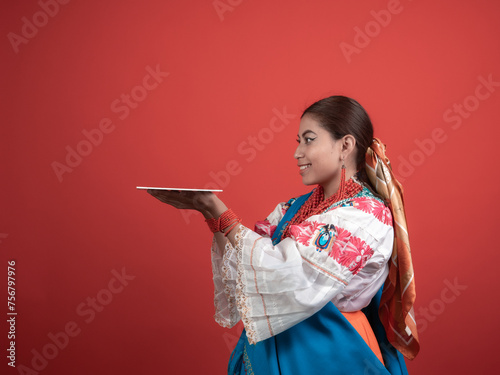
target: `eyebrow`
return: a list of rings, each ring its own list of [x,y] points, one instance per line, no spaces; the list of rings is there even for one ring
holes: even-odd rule
[[[306,130],[302,133],[302,137],[304,137],[307,133],[311,133],[315,135],[317,135],[316,133],[311,130]],[[300,135],[298,134],[297,135],[300,139]]]

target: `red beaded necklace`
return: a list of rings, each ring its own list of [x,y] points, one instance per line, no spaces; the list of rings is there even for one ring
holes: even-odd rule
[[[342,200],[353,197],[360,192],[364,188],[358,183],[351,178],[346,183],[345,178],[345,168],[342,168],[341,177],[341,182],[338,191],[327,199],[324,199],[324,191],[323,187],[319,185],[291,220],[284,232],[282,238],[290,237],[289,229],[291,225],[296,225],[301,223],[311,216],[319,214],[324,211],[335,203]]]

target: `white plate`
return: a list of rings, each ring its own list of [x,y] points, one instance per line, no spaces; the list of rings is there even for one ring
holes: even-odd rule
[[[147,189],[156,190],[162,190],[181,191],[190,191],[209,192],[221,192],[224,190],[216,189],[201,189],[183,188],[179,188],[159,187],[149,187],[137,186],[136,188],[140,190],[149,190]]]

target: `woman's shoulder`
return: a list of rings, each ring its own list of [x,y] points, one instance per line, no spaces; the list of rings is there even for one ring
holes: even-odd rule
[[[359,193],[352,197],[338,202],[333,205],[327,210],[318,216],[312,217],[307,220],[330,223],[337,227],[348,228],[351,233],[357,232],[362,237],[368,236],[378,241],[382,240],[393,235],[393,220],[390,208],[386,204],[383,199],[374,195],[366,186]]]
[[[291,198],[287,201],[283,201],[277,204],[273,211],[263,220],[255,222],[255,226],[254,231],[261,235],[266,235],[271,236],[279,223],[285,215],[291,206],[298,200],[304,200],[308,195],[312,193],[312,191],[306,194],[297,196]]]
[[[332,212],[338,213],[346,211],[341,208],[353,208],[357,210],[346,210],[349,212],[361,212],[372,215],[376,218],[388,225],[392,225],[392,218],[391,211],[387,203],[379,196],[375,195],[373,191],[363,183],[362,190],[354,196],[342,200],[335,203],[326,210],[325,213]]]

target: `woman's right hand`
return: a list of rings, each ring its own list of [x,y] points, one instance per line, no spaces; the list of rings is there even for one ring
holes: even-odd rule
[[[178,209],[189,209],[196,210],[201,212],[206,210],[210,206],[210,202],[215,195],[211,192],[187,191],[163,190],[155,190],[151,189],[146,191],[154,197],[162,202],[172,206]]]
[[[178,209],[192,209],[201,212],[206,218],[217,217],[228,208],[225,205],[213,192],[201,191],[186,191],[164,190],[153,190],[151,189],[146,191],[160,201]]]

